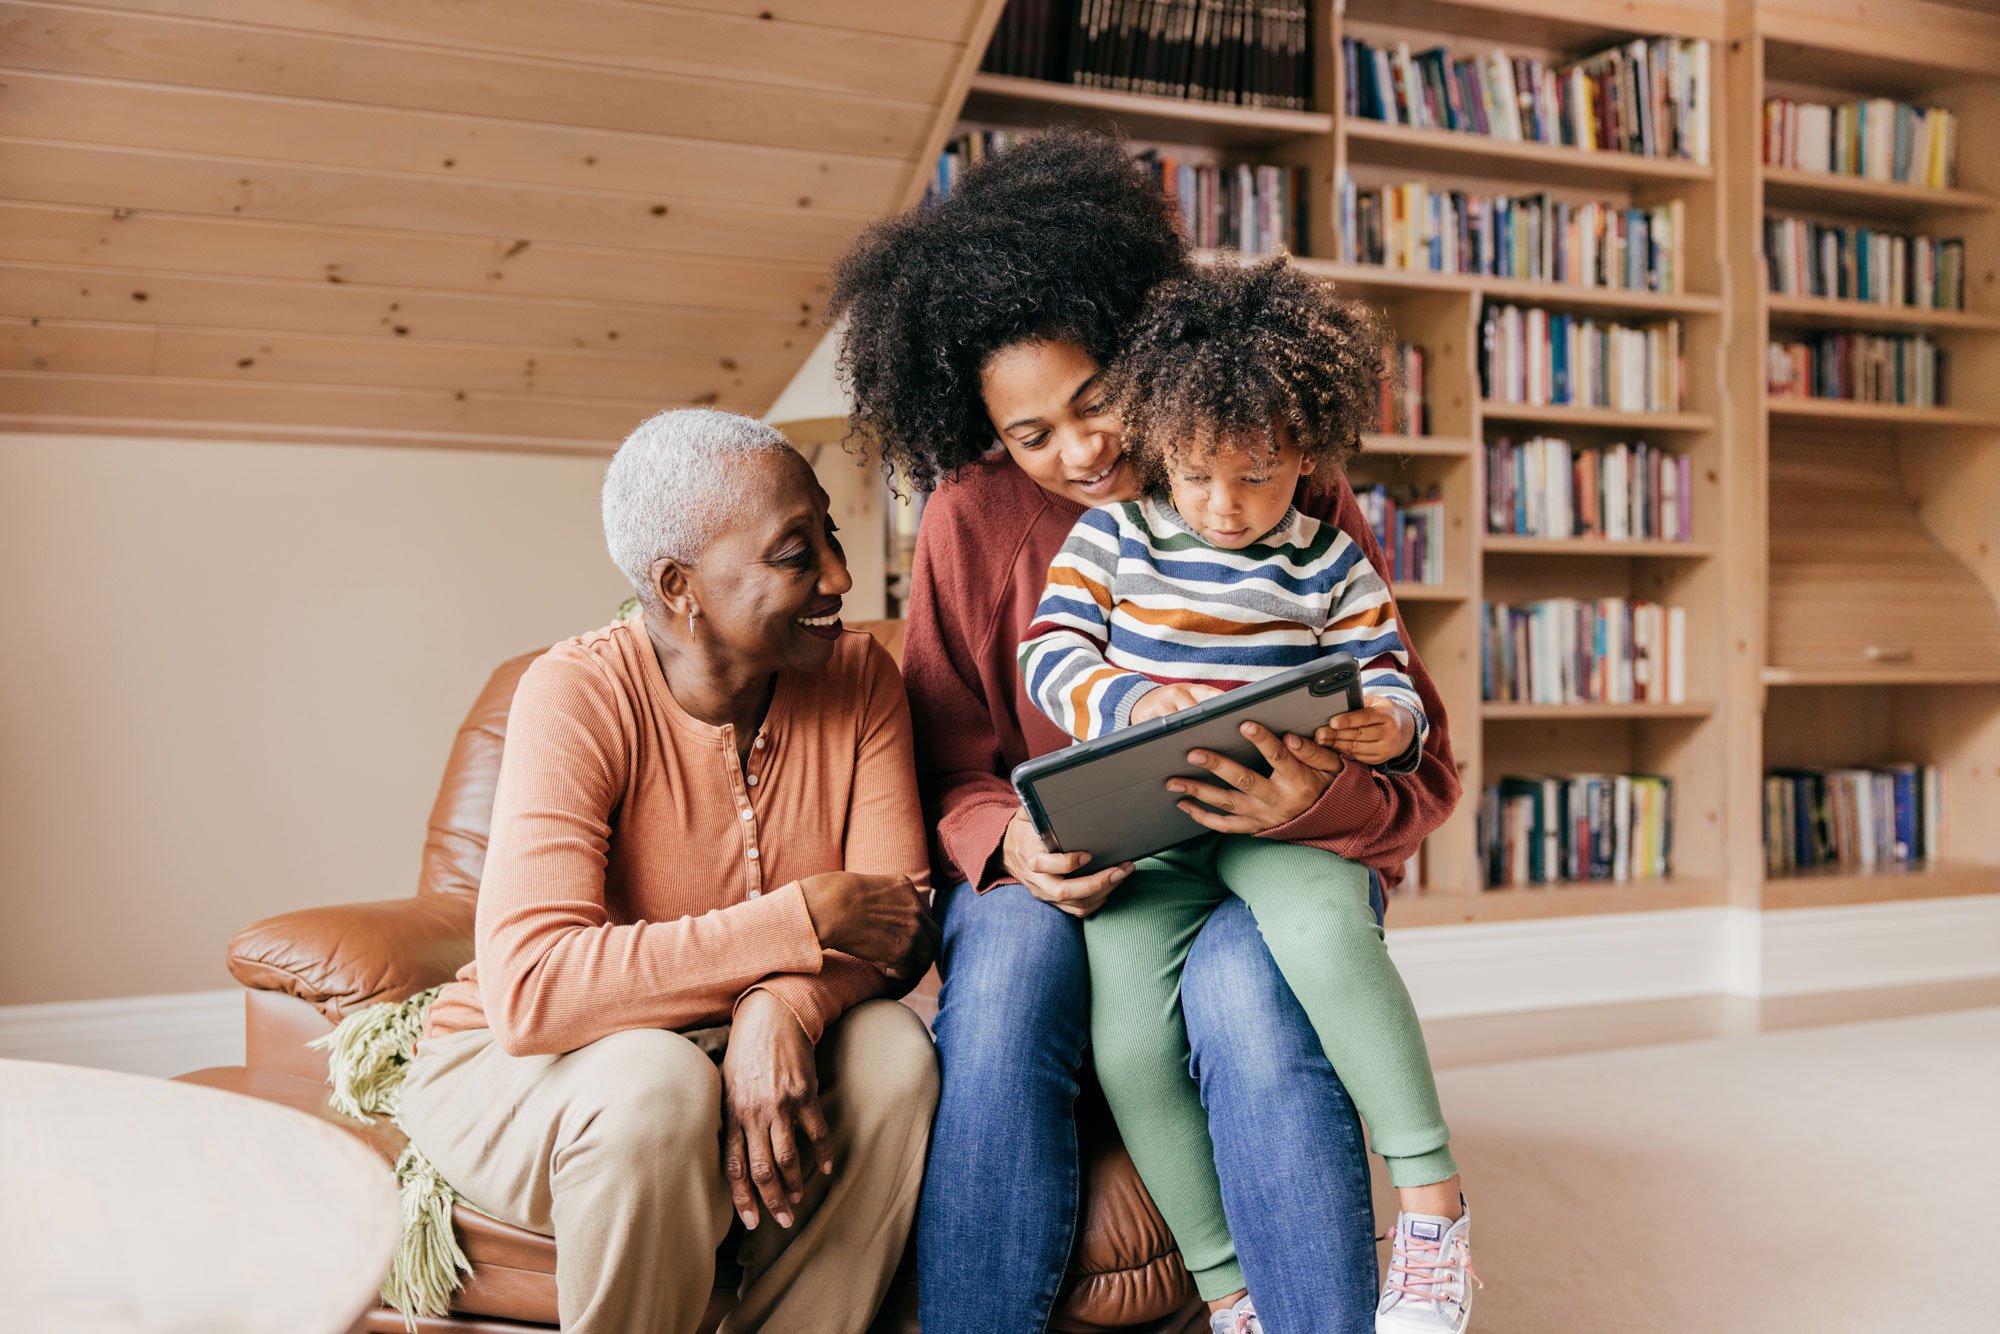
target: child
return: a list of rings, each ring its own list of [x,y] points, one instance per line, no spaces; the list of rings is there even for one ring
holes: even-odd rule
[[[1403,772],[1414,765],[1430,723],[1403,668],[1408,659],[1390,593],[1357,544],[1338,528],[1299,514],[1290,503],[1301,478],[1342,466],[1376,412],[1381,340],[1373,319],[1278,259],[1247,269],[1223,263],[1156,288],[1109,386],[1146,497],[1086,511],[1057,557],[1019,659],[1030,696],[1051,719],[1082,740],[1176,711],[1232,687],[1344,649],[1362,665],[1363,709],[1332,720],[1333,746],[1346,760]],[[1144,860],[1085,926],[1092,986],[1092,1041],[1099,1078],[1135,1163],[1179,1243],[1220,1331],[1259,1330],[1235,1260],[1179,1006],[1179,975],[1200,925],[1227,894],[1243,898],[1389,1167],[1402,1207],[1376,1331],[1463,1331],[1469,1308],[1469,1226],[1419,1023],[1370,906],[1368,870],[1324,850],[1244,835],[1211,835]]]

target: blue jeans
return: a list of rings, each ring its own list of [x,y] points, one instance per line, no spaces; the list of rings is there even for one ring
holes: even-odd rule
[[[1080,922],[1035,899],[1022,886],[1005,883],[982,897],[963,884],[944,896],[940,964],[944,980],[935,1027],[943,1084],[917,1223],[920,1317],[925,1334],[1032,1334],[1046,1329],[1069,1258],[1077,1220],[1079,1168],[1075,1106],[1089,1029],[1088,973]],[[1273,1334],[1372,1331],[1377,1267],[1365,1150],[1357,1115],[1243,904],[1231,897],[1204,925],[1183,972],[1182,996],[1196,1077],[1207,1109],[1228,1222],[1265,1326]]]

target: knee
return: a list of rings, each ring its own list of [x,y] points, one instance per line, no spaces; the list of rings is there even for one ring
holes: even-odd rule
[[[721,1129],[722,1084],[719,1072],[707,1056],[684,1036],[660,1030],[631,1030],[592,1043],[592,1081],[575,1140],[637,1168],[648,1164],[673,1165],[695,1151],[713,1156]]]
[[[940,1080],[936,1050],[921,1019],[901,1003],[875,999],[855,1007],[843,1017],[834,1038],[846,1103],[853,1115],[878,1125],[902,1122],[927,1127],[938,1103]]]

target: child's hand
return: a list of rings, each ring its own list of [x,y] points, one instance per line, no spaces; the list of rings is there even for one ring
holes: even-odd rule
[[[1133,708],[1130,722],[1137,724],[1180,711],[1202,701],[1223,693],[1220,688],[1199,684],[1173,684],[1159,687],[1145,694]]]
[[[1333,739],[1328,743],[1323,730],[1320,740],[1335,750],[1362,763],[1377,765],[1394,760],[1406,751],[1415,732],[1415,720],[1408,709],[1385,697],[1367,698],[1362,708],[1333,718],[1329,723]]]

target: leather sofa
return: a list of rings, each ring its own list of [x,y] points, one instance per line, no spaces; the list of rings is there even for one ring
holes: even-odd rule
[[[472,957],[474,914],[508,712],[515,687],[536,652],[505,662],[492,674],[459,728],[429,821],[416,894],[410,897],[302,910],[263,920],[241,931],[228,945],[229,970],[246,988],[246,1065],[196,1071],[181,1078],[288,1105],[327,1118],[363,1139],[392,1164],[404,1138],[393,1126],[356,1124],[327,1108],[324,1057],[304,1045],[351,1012],[380,1001],[397,1000],[448,979]],[[1052,1330],[1077,1332],[1133,1329],[1172,1334],[1205,1329],[1204,1313],[1163,1221],[1139,1181],[1094,1087],[1080,1106],[1084,1167],[1082,1223]],[[416,1321],[419,1331],[494,1334],[547,1328],[557,1323],[553,1239],[501,1223],[462,1205],[455,1211],[455,1224],[472,1267],[449,1317]],[[917,1330],[913,1257],[908,1254],[875,1328],[881,1334]],[[701,1328],[709,1334],[728,1310],[733,1296],[732,1242],[724,1245],[716,1292]],[[938,980],[934,970],[906,1002],[928,1019],[935,1011]],[[370,1313],[361,1328],[388,1334],[404,1329],[403,1316],[385,1306]],[[902,624],[882,621],[864,626],[900,657]]]

